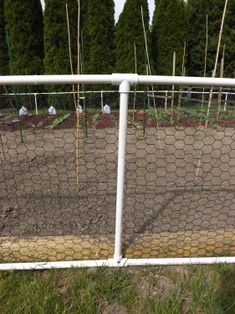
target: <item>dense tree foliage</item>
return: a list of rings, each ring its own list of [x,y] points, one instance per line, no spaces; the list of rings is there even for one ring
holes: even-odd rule
[[[81,28],[80,26],[82,73],[91,73],[135,72],[134,45],[136,46],[137,62],[137,71],[142,74],[146,73],[146,56],[141,13],[141,5],[143,10],[148,42],[151,47],[150,53],[155,74],[163,75],[172,75],[172,60],[173,52],[176,51],[176,74],[180,76],[182,63],[184,44],[187,40],[187,75],[203,76],[204,66],[206,15],[208,15],[209,25],[209,40],[207,64],[207,75],[210,76],[214,65],[219,32],[224,5],[224,0],[155,0],[155,8],[150,37],[148,4],[148,0],[127,0],[115,28],[114,23],[114,0],[99,1],[95,0],[81,0]],[[68,3],[71,37],[71,43],[73,66],[73,72],[77,74],[77,16],[78,0],[46,0],[44,16],[44,36],[43,32],[43,16],[40,0],[30,0],[26,1],[14,0],[0,0],[0,74],[25,74],[71,74],[70,67],[65,3]],[[235,61],[235,0],[230,0],[228,4],[221,46],[220,56],[225,43],[225,76],[234,77]]]
[[[148,35],[149,25],[149,17],[148,4],[147,0],[127,0],[116,27],[116,72],[135,72],[134,49],[134,45],[136,46],[137,62],[137,69],[139,74],[145,74],[145,47],[143,29],[141,14],[141,7],[142,5],[145,27]]]
[[[8,36],[8,48],[10,60],[9,68],[11,74],[38,74],[43,73],[43,20],[42,9],[40,0],[30,0],[26,1],[16,0],[4,0],[4,10],[6,31]]]
[[[82,26],[84,29],[83,33],[84,35],[84,42],[88,43],[86,44],[84,49],[85,59],[85,73],[112,73],[113,69],[114,61],[114,0],[105,0],[101,1],[93,0],[88,0],[87,6],[84,10],[84,22]]]
[[[176,74],[181,75],[182,58],[183,58],[184,43],[186,40],[187,29],[186,24],[185,1],[181,0],[156,0],[156,7],[153,18],[152,31],[152,49],[154,60],[155,70],[158,75],[172,75],[172,60],[173,52],[176,51]]]
[[[214,65],[218,40],[224,5],[224,1],[218,0],[188,0],[188,23],[189,33],[188,44],[189,54],[188,65],[189,75],[203,76],[205,50],[206,34],[206,15],[208,15],[209,24],[208,22],[209,36],[208,47],[207,70],[207,75],[210,76],[212,72]],[[225,60],[225,76],[234,76],[235,61],[235,31],[234,27],[235,23],[235,1],[229,1],[226,14],[223,34],[221,46],[221,51],[224,44],[226,45]],[[219,71],[217,71],[217,75],[219,75]]]
[[[66,12],[65,0],[45,0],[44,25],[44,37],[45,57],[44,61],[45,71],[46,74],[71,74],[69,56],[68,33],[67,29]],[[70,30],[71,34],[71,44],[73,61],[73,65],[74,73],[76,73],[77,63],[77,0],[68,0],[67,2],[68,6]]]
[[[4,16],[3,4],[3,0],[0,0],[0,75],[4,75],[8,74],[8,53],[6,41],[5,25]]]

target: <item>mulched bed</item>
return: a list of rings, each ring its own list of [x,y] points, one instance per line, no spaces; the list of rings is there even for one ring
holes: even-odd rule
[[[15,116],[0,116],[0,130],[5,131],[15,131],[21,129],[44,129],[48,127],[52,124],[54,120],[64,116],[63,114],[59,114],[55,116],[47,114],[40,115],[30,115],[21,117]],[[175,117],[173,117],[173,123],[170,122],[170,114],[166,121],[162,120],[157,123],[156,118],[147,116],[143,111],[138,111],[133,114],[133,112],[128,112],[128,127],[142,128],[147,127],[169,127],[173,126],[186,127],[198,127],[203,126],[203,122],[200,122],[200,120],[189,117],[182,117],[177,121]],[[119,112],[114,112],[108,116],[102,113],[92,113],[80,114],[80,127],[85,129],[85,125],[89,128],[101,129],[106,128],[117,128],[119,123]],[[67,129],[76,127],[76,113],[71,113],[68,118],[53,128],[57,129]],[[226,119],[219,121],[218,126],[223,127],[228,127],[235,128],[235,119]]]

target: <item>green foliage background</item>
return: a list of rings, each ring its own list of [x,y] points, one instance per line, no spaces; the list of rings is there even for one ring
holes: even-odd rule
[[[141,5],[143,9],[144,22],[147,32],[149,28],[149,16],[148,5],[147,0],[127,0],[124,7],[123,11],[120,16],[119,20],[116,26],[116,36],[115,41],[116,47],[115,51],[116,61],[116,72],[127,72],[134,73],[135,69],[134,54],[134,44],[136,45],[137,59],[137,70],[139,74],[145,74],[145,49],[144,42],[143,29],[141,15]]]
[[[184,43],[187,43],[186,58],[186,74],[192,76],[202,76],[204,67],[206,14],[209,18],[209,41],[207,67],[207,76],[211,76],[214,63],[219,32],[224,5],[224,0],[155,0],[155,9],[151,26],[149,22],[148,0],[126,0],[123,10],[115,26],[114,15],[114,0],[81,0],[81,69],[82,73],[101,74],[116,72],[135,72],[134,53],[134,45],[136,46],[137,58],[137,73],[146,74],[146,56],[141,15],[141,6],[142,6],[153,75],[172,75],[172,60],[173,52],[176,51],[176,75],[181,75]],[[46,0],[44,17],[40,0],[30,0],[26,1],[14,0],[0,0],[0,73],[4,75],[9,74],[71,74],[69,55],[65,4],[68,3],[70,25],[73,68],[73,72],[77,74],[77,0]],[[230,0],[228,6],[224,27],[219,62],[220,62],[223,45],[225,45],[225,77],[234,77],[235,61],[235,0]],[[46,90],[58,90],[65,91],[72,89],[67,86],[48,86]]]
[[[176,75],[181,75],[182,60],[183,58],[184,42],[186,42],[187,29],[186,26],[185,1],[181,0],[156,0],[156,8],[153,19],[152,30],[152,53],[154,57],[154,62],[156,73],[159,75],[172,75],[172,68],[173,52],[176,51]]]

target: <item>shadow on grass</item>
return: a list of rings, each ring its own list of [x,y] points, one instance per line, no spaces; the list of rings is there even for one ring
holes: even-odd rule
[[[217,299],[220,306],[223,311],[223,313],[235,313],[235,265],[219,265],[217,269],[218,272],[220,276],[220,282],[217,293],[218,295]]]

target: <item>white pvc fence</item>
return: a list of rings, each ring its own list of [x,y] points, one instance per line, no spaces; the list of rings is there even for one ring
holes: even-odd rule
[[[116,199],[116,212],[115,235],[115,248],[113,258],[109,260],[75,261],[46,262],[34,263],[14,263],[0,264],[0,269],[4,270],[9,269],[44,269],[55,268],[78,267],[103,266],[117,267],[120,266],[145,265],[199,264],[218,263],[235,263],[235,257],[210,257],[192,258],[138,259],[126,259],[122,257],[122,231],[123,219],[124,185],[125,166],[126,144],[127,125],[128,99],[131,86],[142,85],[171,85],[194,86],[209,86],[226,87],[235,88],[235,79],[215,78],[187,77],[150,76],[143,76],[135,74],[113,74],[111,75],[60,75],[30,76],[0,76],[0,85],[19,85],[23,84],[32,85],[55,84],[111,84],[119,86],[120,100],[119,135],[118,150],[117,186]]]
[[[38,116],[41,105],[40,104],[40,96],[58,96],[58,100],[60,100],[60,96],[71,96],[78,93],[76,91],[74,92],[53,92],[17,93],[17,98],[18,97],[32,97],[33,104],[36,116],[37,114]],[[92,95],[98,96],[100,101],[99,103],[101,112],[106,102],[110,103],[104,99],[114,95],[118,92],[115,90],[100,90],[96,90],[90,91],[85,90],[79,92],[79,98],[82,99]],[[149,89],[148,93],[148,97],[158,99],[158,95],[163,100],[165,109],[167,109],[168,103],[171,99],[172,95],[172,90],[155,90]],[[196,90],[174,90],[174,95],[178,95],[182,98],[190,101],[194,95],[201,95],[199,96],[205,95],[209,96],[211,92],[200,90],[202,91]],[[219,91],[213,91],[212,94],[213,96],[217,96],[220,94],[223,99],[220,101],[223,102],[223,111],[226,111],[227,106],[230,102],[229,97],[234,97],[235,92],[223,90],[223,91],[217,90]],[[137,95],[142,95],[143,98],[147,91],[141,90],[135,91],[130,91],[130,95],[136,94]],[[16,95],[15,93],[10,93],[4,96],[10,96],[14,98]],[[201,102],[201,100],[199,99],[196,101]]]

